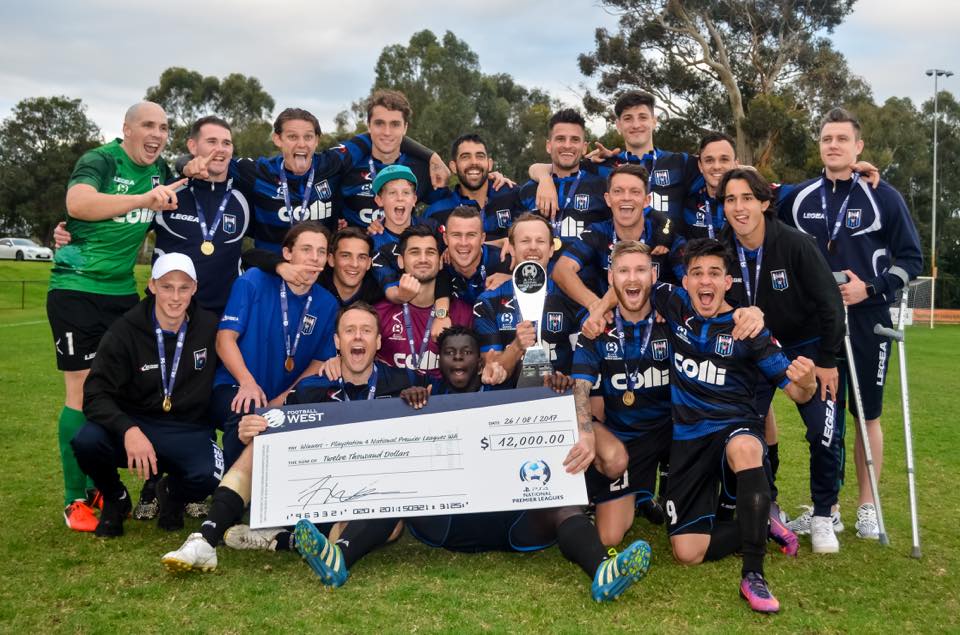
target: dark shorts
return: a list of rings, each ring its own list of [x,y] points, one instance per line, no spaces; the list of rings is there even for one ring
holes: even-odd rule
[[[411,534],[418,540],[430,546],[461,552],[508,551],[534,551],[544,549],[552,545],[556,538],[554,530],[536,526],[536,515],[523,510],[472,514],[408,518],[404,520]]]
[[[611,501],[629,495],[635,495],[637,503],[652,499],[654,495],[659,465],[663,457],[668,455],[672,441],[672,425],[667,425],[636,438],[624,442],[628,455],[628,467],[621,478],[612,480],[595,469],[592,465],[585,473],[588,495],[591,503],[598,504]]]
[[[118,296],[98,294],[71,290],[55,289],[48,291],[46,308],[56,351],[57,368],[62,371],[78,371],[90,369],[102,336],[117,318],[121,316],[139,302],[139,296],[135,294]]]
[[[876,335],[873,331],[875,325],[880,324],[888,328],[892,327],[890,312],[887,306],[865,308],[848,310],[848,319],[854,359],[864,411],[864,416],[867,420],[879,418],[882,413],[883,392],[889,359],[892,352],[891,339]],[[840,364],[841,386],[846,382],[847,388],[846,401],[851,414],[856,414],[856,406],[852,386],[849,380],[849,368],[847,364]]]
[[[729,493],[732,488],[724,476],[726,463],[725,449],[729,439],[742,434],[749,434],[758,439],[766,452],[762,426],[731,425],[716,432],[694,439],[672,441],[670,458],[670,476],[668,482],[666,508],[668,535],[677,535],[691,533],[711,533],[721,485]]]

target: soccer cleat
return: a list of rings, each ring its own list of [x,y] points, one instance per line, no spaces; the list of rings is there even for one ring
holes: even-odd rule
[[[153,520],[157,515],[159,506],[156,499],[156,485],[158,478],[157,476],[151,476],[144,484],[141,490],[139,500],[133,511],[133,518],[139,520]]]
[[[799,536],[802,535],[809,535],[811,532],[811,524],[813,516],[813,506],[803,505],[799,507],[804,510],[802,514],[788,523],[787,525],[789,529]],[[836,511],[831,513],[833,531],[836,533],[841,533],[845,530],[841,517],[838,504]]]
[[[768,536],[780,546],[780,550],[786,555],[792,557],[796,557],[798,552],[799,544],[797,536],[782,522],[779,512],[779,507],[775,505],[771,505],[769,516],[769,521]]]
[[[623,551],[618,554],[613,548],[609,552],[611,557],[603,561],[597,569],[591,589],[592,598],[598,602],[611,601],[617,599],[621,595],[634,583],[643,578],[650,566],[651,552],[650,546],[644,540],[638,540],[630,545]]]
[[[64,513],[64,520],[67,527],[75,531],[88,532],[95,531],[99,522],[92,507],[83,499],[77,499],[65,508]]]
[[[209,544],[200,533],[192,533],[178,550],[165,554],[160,560],[167,570],[174,573],[196,570],[197,571],[214,571],[217,566],[217,556],[216,549]]]
[[[168,531],[177,531],[184,528],[184,512],[185,504],[171,492],[168,486],[168,477],[166,475],[157,482],[156,489],[156,499],[158,504],[157,523],[158,528]]]
[[[813,516],[811,524],[811,533],[812,549],[813,553],[835,553],[839,552],[840,548],[839,542],[835,533],[833,523],[831,518],[827,516]]]
[[[240,550],[254,550],[275,551],[277,544],[276,539],[278,535],[286,530],[282,528],[259,529],[255,530],[246,525],[234,525],[228,529],[224,536],[224,542],[229,548]]]
[[[99,490],[94,488],[95,489],[87,489],[87,503],[90,507],[94,509],[98,509],[102,511],[103,507],[103,497]]]
[[[779,602],[770,591],[765,580],[761,574],[754,572],[749,572],[742,578],[740,586],[740,594],[748,603],[751,609],[758,612],[767,613],[774,613],[778,612],[780,607]]]
[[[345,565],[340,547],[329,542],[326,537],[311,523],[305,519],[301,519],[297,524],[294,532],[296,547],[307,563],[325,585],[336,588],[342,586],[348,579],[349,573]]]
[[[95,534],[99,537],[118,537],[123,535],[123,520],[131,513],[132,505],[128,491],[124,487],[122,493],[118,498],[112,499],[104,496],[104,505],[100,516],[100,520],[95,529]]]
[[[857,520],[855,524],[857,531],[857,537],[873,540],[879,540],[879,530],[875,506],[871,503],[867,503],[860,506],[857,511]]]
[[[184,510],[186,516],[193,518],[206,518],[209,512],[209,504],[205,501],[198,502],[187,503]]]

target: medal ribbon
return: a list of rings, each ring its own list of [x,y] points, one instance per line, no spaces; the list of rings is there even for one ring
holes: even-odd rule
[[[167,376],[163,331],[156,319],[155,314],[153,318],[157,342],[162,388],[165,400],[171,397],[184,344],[187,325],[187,320],[184,319],[178,331],[176,345],[169,376]]]
[[[308,296],[298,323],[296,334],[291,345],[288,329],[289,325],[289,321],[287,291],[287,285],[285,281],[281,281],[280,292],[280,300],[282,316],[282,323],[285,349],[287,358],[291,359],[295,356],[302,330],[302,326],[312,301],[312,296]]]
[[[634,387],[632,372],[627,361],[627,354],[625,344],[624,326],[619,307],[617,306],[614,313],[618,341],[623,355],[627,386],[627,391],[633,391]],[[649,322],[645,330],[639,354],[637,357],[638,361],[642,360],[649,343],[656,315],[653,309],[649,317]]]
[[[425,328],[423,337],[421,341],[419,352],[416,351],[414,347],[412,321],[408,302],[402,305],[404,319],[405,333],[413,363],[413,367],[417,372],[421,372],[420,367],[421,362],[429,344],[430,333],[435,317],[435,309],[431,308],[430,315]]]
[[[847,208],[852,194],[859,181],[860,175],[855,172],[852,177],[850,189],[847,195],[841,205],[835,221],[832,232],[828,236],[828,245],[835,240],[846,216]],[[822,211],[824,215],[824,219],[828,232],[830,231],[829,217],[826,194],[826,179],[821,176],[820,189],[820,194]]]
[[[710,195],[703,189],[704,199],[704,203],[706,211],[706,219],[708,231],[708,235],[710,239],[715,239],[715,231],[711,206],[710,201]]]
[[[580,183],[582,177],[583,171],[581,170],[577,172],[576,180],[574,180],[567,193],[563,206],[558,210],[554,220],[551,224],[552,224],[554,232],[554,237],[560,238],[560,236],[563,218],[563,210],[568,209],[572,200],[573,200]]]
[[[290,225],[295,224],[293,213],[293,209],[288,182],[284,166],[281,164],[279,175],[280,180],[283,186],[284,198],[285,204],[290,215]],[[303,191],[301,206],[302,211],[307,210],[309,204],[310,194],[312,192],[315,172],[312,166],[308,175],[306,186]]]
[[[220,224],[231,194],[232,186],[232,178],[227,183],[225,193],[209,230],[205,219],[205,215],[199,197],[197,197],[192,184],[190,187],[190,191],[193,196],[197,213],[199,223],[204,241],[212,242],[215,234]]]
[[[378,374],[378,367],[374,364],[371,375],[367,382],[368,388],[367,400],[375,399]],[[343,380],[342,375],[339,379],[339,384],[343,395],[346,401],[351,401]]]
[[[736,236],[733,237],[736,243],[740,268],[747,298],[749,305],[754,305],[759,288],[759,280],[763,254],[763,245],[757,251],[754,288],[752,293],[751,287],[748,264],[745,251]]]

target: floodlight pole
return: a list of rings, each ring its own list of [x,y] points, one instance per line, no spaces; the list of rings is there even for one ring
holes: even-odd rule
[[[953,75],[952,71],[934,68],[926,71],[926,76],[932,76],[934,80],[934,123],[933,146],[933,168],[932,201],[931,242],[931,274],[932,278],[931,289],[931,302],[929,324],[930,328],[934,328],[935,298],[935,288],[937,275],[936,258],[936,224],[938,191],[937,186],[937,162],[938,140],[938,80],[939,76],[949,77]]]

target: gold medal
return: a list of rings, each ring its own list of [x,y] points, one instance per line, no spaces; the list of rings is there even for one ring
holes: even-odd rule
[[[170,396],[165,396],[162,404],[162,408],[164,412],[170,412],[172,408],[172,401]]]
[[[562,247],[562,241],[559,237],[555,237],[553,241],[554,250],[559,251]]]
[[[632,390],[628,390],[623,394],[622,399],[624,405],[628,406],[632,406],[635,402],[635,395]]]
[[[292,372],[294,368],[294,361],[293,357],[289,356],[288,356],[285,361],[284,366],[287,372]]]
[[[206,256],[209,256],[213,254],[215,250],[214,244],[210,240],[206,240],[201,244],[200,249],[201,253]]]

